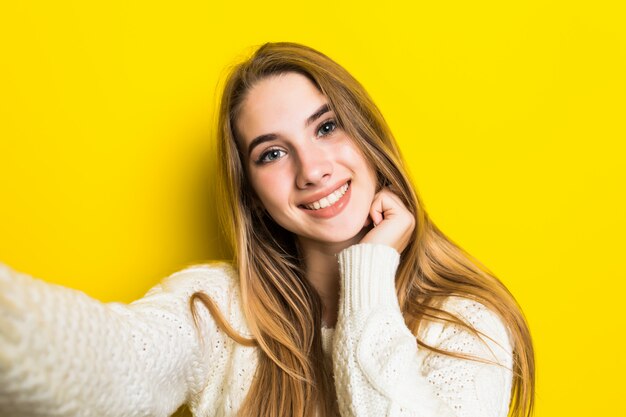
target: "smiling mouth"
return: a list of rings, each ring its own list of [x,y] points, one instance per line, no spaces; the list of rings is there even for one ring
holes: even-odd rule
[[[351,182],[349,181],[327,196],[324,197],[319,200],[309,204],[303,205],[301,206],[309,210],[318,210],[329,207],[333,205],[339,201],[347,191]]]

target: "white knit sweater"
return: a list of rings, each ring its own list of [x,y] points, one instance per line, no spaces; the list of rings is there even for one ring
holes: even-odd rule
[[[231,266],[224,263],[189,267],[170,276],[154,287],[142,298],[130,304],[102,303],[78,291],[37,280],[0,265],[0,417],[53,416],[169,416],[186,402],[194,416],[234,416],[242,404],[256,370],[258,348],[238,345],[219,329],[210,315],[198,302],[201,332],[196,331],[189,309],[189,296],[196,291],[203,291],[215,301],[231,325],[243,335],[250,337],[241,309],[238,279]],[[335,329],[321,328],[327,360],[332,361],[341,416],[490,417],[507,417],[512,380],[512,347],[509,331],[495,314],[480,303],[459,297],[449,297],[443,306],[492,338],[484,343],[467,331],[455,325],[436,323],[425,327],[420,333],[426,343],[447,350],[475,354],[503,365],[487,364],[439,355],[420,347],[404,322],[395,293],[394,279],[399,260],[398,252],[385,245],[359,244],[347,248],[338,255],[342,282],[338,320]]]

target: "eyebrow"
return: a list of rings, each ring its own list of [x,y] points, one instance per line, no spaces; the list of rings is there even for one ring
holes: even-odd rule
[[[247,153],[249,158],[251,154],[253,149],[257,146],[263,143],[274,140],[279,136],[273,133],[264,134],[257,137],[250,142]],[[328,103],[324,103],[318,110],[316,110],[313,114],[307,118],[305,123],[305,127],[309,126],[324,114],[330,111],[330,107]]]

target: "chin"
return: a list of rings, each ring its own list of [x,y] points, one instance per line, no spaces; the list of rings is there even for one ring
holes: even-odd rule
[[[329,244],[338,244],[353,241],[355,241],[351,244],[355,244],[359,242],[368,230],[367,228],[362,227],[362,223],[361,225],[354,227],[346,227],[338,228],[329,233],[322,236],[313,237],[320,242],[325,242]]]

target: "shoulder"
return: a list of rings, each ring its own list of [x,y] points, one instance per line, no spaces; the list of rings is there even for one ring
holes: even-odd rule
[[[426,343],[447,350],[479,356],[490,361],[494,360],[508,367],[512,364],[512,357],[513,345],[510,329],[497,312],[483,303],[473,299],[459,296],[450,296],[442,301],[440,308],[445,311],[450,313],[479,332],[478,336],[464,327],[454,323],[429,322],[423,332]]]
[[[249,329],[243,312],[239,276],[232,264],[222,261],[216,261],[188,266],[163,279],[159,285],[162,291],[174,293],[188,305],[190,298],[196,293],[201,293],[209,297],[232,327],[244,336],[250,337]],[[209,311],[201,301],[196,299],[194,304],[198,311],[201,320],[209,317]]]
[[[497,312],[483,303],[473,299],[459,296],[449,296],[444,301],[442,306],[444,310],[451,312],[478,330],[485,330],[503,336],[508,334],[508,328]]]
[[[210,297],[217,305],[222,312],[232,310],[232,306],[239,303],[239,282],[236,270],[227,262],[211,262],[188,266],[167,276],[149,290],[141,299],[134,301],[131,305],[138,306],[143,305],[156,306],[163,308],[179,309],[188,313],[188,308],[191,297],[196,293],[201,293]]]
[[[191,295],[195,292],[201,292],[210,293],[226,291],[238,286],[239,279],[235,270],[231,264],[226,262],[211,262],[188,266],[170,275],[161,281],[160,285],[166,290],[178,292],[182,291],[187,292]]]

